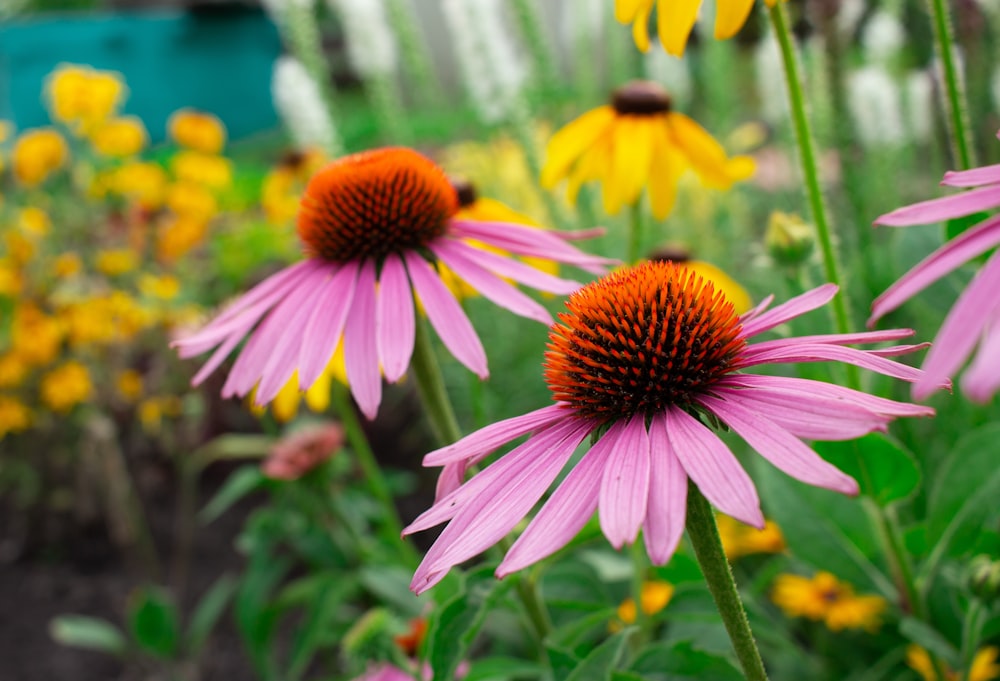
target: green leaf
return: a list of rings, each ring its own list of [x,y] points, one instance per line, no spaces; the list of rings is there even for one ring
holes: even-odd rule
[[[579,664],[580,658],[571,651],[556,645],[550,644],[546,644],[546,654],[549,665],[552,671],[552,679],[566,679],[567,675]]]
[[[436,679],[452,679],[460,661],[464,658],[479,632],[489,611],[520,576],[515,576],[503,581],[496,580],[493,575],[495,565],[485,565],[467,574],[465,582],[465,588],[442,606],[432,619],[428,631],[428,659]]]
[[[868,591],[874,588],[887,595],[895,595],[895,588],[873,561],[872,557],[878,555],[879,551],[866,514],[859,500],[794,481],[759,458],[755,470],[760,496],[768,513],[779,525],[794,556],[818,570],[826,570],[851,583],[861,591]]]
[[[297,679],[304,673],[316,652],[324,642],[325,636],[329,630],[331,621],[344,600],[344,595],[354,586],[329,575],[325,585],[315,599],[310,602],[304,617],[294,636],[287,674],[287,679]]]
[[[128,646],[126,638],[119,628],[107,621],[102,619],[78,615],[60,615],[51,620],[49,626],[50,636],[57,642],[63,645],[78,648],[97,651],[118,656],[123,655],[126,651]]]
[[[253,555],[241,581],[234,604],[234,612],[238,629],[248,652],[259,676],[265,679],[270,679],[276,674],[271,643],[271,638],[279,613],[278,609],[272,606],[272,592],[291,567],[292,562],[289,558],[271,556],[264,553],[258,553]]]
[[[946,222],[946,231],[947,239],[950,240],[989,217],[989,213],[980,211],[969,215],[951,219]]]
[[[236,579],[230,575],[222,575],[202,597],[191,617],[186,637],[186,648],[188,652],[197,655],[206,642],[236,591],[238,584]]]
[[[742,674],[727,658],[696,649],[690,641],[682,641],[675,644],[655,644],[646,648],[636,659],[631,666],[632,670],[642,674],[658,674],[660,679],[664,673],[669,681],[679,681],[683,679],[710,679],[714,681],[740,681],[744,678]]]
[[[407,617],[416,617],[420,615],[424,608],[425,603],[410,591],[409,584],[412,574],[412,570],[392,565],[369,565],[360,570],[359,577],[360,583],[372,594],[401,614]]]
[[[178,612],[166,592],[158,588],[146,587],[134,594],[129,607],[128,619],[130,632],[139,647],[157,657],[168,658],[175,656],[179,650],[181,633]]]
[[[467,674],[463,677],[463,681],[512,681],[516,679],[537,679],[543,677],[544,669],[536,663],[514,658],[497,656],[479,659],[471,663]]]
[[[600,577],[595,568],[586,562],[573,560],[562,562],[551,566],[546,570],[542,580],[542,587],[546,602],[552,608],[558,607],[576,610],[592,610],[610,601],[610,596],[606,584]]]
[[[924,648],[929,652],[941,658],[953,669],[959,668],[961,656],[957,649],[937,631],[927,624],[913,617],[904,617],[901,621],[899,627],[900,633],[906,638]]]
[[[199,517],[202,522],[207,524],[215,520],[233,505],[245,496],[260,487],[267,479],[256,465],[247,465],[233,472],[216,494],[200,512]]]
[[[602,634],[607,632],[609,624],[617,619],[616,607],[606,607],[586,615],[577,615],[568,622],[557,628],[548,635],[548,640],[555,645],[573,650],[585,643],[594,639],[593,635],[596,631]]]
[[[814,442],[813,447],[823,458],[858,481],[862,494],[869,496],[882,505],[907,498],[919,487],[921,476],[919,468],[911,453],[902,447],[897,441],[882,433],[872,433],[859,439],[843,442]]]
[[[610,681],[612,674],[620,661],[627,642],[636,629],[630,626],[611,637],[598,646],[579,663],[566,679],[566,681]]]
[[[997,464],[996,444],[1000,439],[1000,424],[993,423],[977,429],[960,439],[935,476],[934,484],[929,489],[927,531],[927,544],[933,547],[922,571],[924,577],[932,575],[942,557],[963,555],[974,550],[976,539],[990,516],[999,510],[996,501],[1000,496],[1000,468]]]
[[[251,434],[226,434],[215,438],[198,449],[195,453],[198,457],[200,465],[205,466],[215,461],[227,459],[241,459],[254,458],[258,459],[267,457],[276,439],[267,436]]]

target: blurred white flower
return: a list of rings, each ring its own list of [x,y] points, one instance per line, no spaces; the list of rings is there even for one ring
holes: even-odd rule
[[[273,68],[271,85],[273,102],[282,120],[292,136],[298,148],[306,149],[318,146],[329,153],[334,152],[338,145],[337,135],[318,86],[301,63],[292,56],[281,56],[276,60]]]
[[[909,133],[914,140],[924,142],[930,141],[934,128],[934,90],[933,83],[930,73],[924,70],[915,70],[908,73],[903,86],[903,109]]]
[[[385,12],[385,6],[383,0],[327,0],[327,5],[341,20],[345,34],[348,57],[353,68],[363,78],[382,76],[393,73],[397,65],[398,55],[396,40]]]
[[[861,40],[864,53],[867,61],[883,64],[887,63],[895,58],[902,49],[906,39],[905,28],[898,18],[889,12],[880,10],[872,14],[864,27]]]
[[[512,32],[507,26],[500,0],[442,0],[442,8],[451,36],[463,81],[480,118],[486,123],[494,123],[503,119],[516,104],[526,80],[527,72],[525,61],[510,38]]]
[[[850,36],[853,34],[865,12],[867,2],[864,0],[842,0],[836,19],[838,28],[841,33]]]
[[[789,111],[785,89],[786,85],[780,48],[773,32],[768,31],[758,43],[754,53],[756,83],[761,116],[765,122],[773,126],[783,125],[789,119]]]
[[[900,92],[896,82],[884,67],[879,65],[869,65],[856,70],[849,74],[847,80],[848,104],[858,136],[863,146],[868,147],[891,146],[899,144],[906,139],[906,129],[903,124],[900,103]]]

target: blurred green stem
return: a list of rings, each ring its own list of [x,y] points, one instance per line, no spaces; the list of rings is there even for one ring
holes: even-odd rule
[[[638,541],[634,541],[630,548],[633,569],[631,583],[632,596],[635,606],[635,623],[639,629],[638,635],[633,637],[632,641],[638,650],[648,641],[652,632],[652,621],[650,615],[644,610],[642,595],[649,563],[644,545]]]
[[[724,552],[712,508],[695,484],[689,481],[686,524],[688,535],[712,596],[721,615],[745,677],[749,681],[766,681],[767,675],[734,580],[730,566]]]
[[[387,546],[399,546],[401,555],[409,567],[415,567],[419,561],[419,556],[410,542],[401,538],[403,525],[399,517],[391,491],[368,441],[349,396],[347,387],[338,381],[333,381],[331,395],[335,410],[344,428],[348,442],[362,471],[370,492],[383,509],[383,522],[379,526]]]
[[[541,5],[535,0],[513,0],[514,14],[520,31],[531,54],[533,64],[534,94],[549,95],[558,87],[559,78],[554,55],[551,48],[551,42],[544,36],[544,25],[539,16]]]
[[[631,266],[637,264],[640,259],[642,250],[644,219],[642,208],[642,201],[641,196],[630,207],[630,227],[629,242],[626,263]]]
[[[956,58],[952,28],[946,0],[928,0],[936,46],[941,65],[944,82],[944,97],[946,102],[948,126],[952,144],[952,150],[960,169],[967,170],[975,166],[975,154],[972,145],[964,87]]]
[[[423,41],[417,18],[407,0],[388,0],[387,7],[389,21],[399,42],[403,56],[402,65],[412,84],[412,91],[415,98],[423,107],[430,109],[440,108],[441,90],[432,68],[431,59],[426,43]]]

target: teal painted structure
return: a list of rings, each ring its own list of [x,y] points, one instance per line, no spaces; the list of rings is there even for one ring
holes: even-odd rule
[[[270,96],[271,67],[283,49],[275,27],[260,9],[232,7],[216,10],[155,12],[124,14],[62,14],[0,24],[0,117],[14,121],[18,131],[50,123],[42,98],[42,89],[46,76],[60,63],[88,64],[96,68],[116,70],[123,73],[130,91],[122,112],[142,117],[154,143],[164,139],[167,117],[178,108],[191,107],[215,113],[225,122],[232,140],[279,125]]]

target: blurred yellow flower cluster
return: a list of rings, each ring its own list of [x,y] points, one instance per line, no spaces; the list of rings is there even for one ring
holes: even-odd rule
[[[864,629],[870,632],[876,631],[881,626],[881,616],[887,607],[886,599],[875,595],[856,595],[851,585],[840,581],[829,572],[821,571],[811,578],[790,574],[779,575],[775,582],[771,595],[772,600],[790,617],[801,617],[822,622],[832,631],[840,631],[846,629]]]
[[[764,528],[760,530],[740,522],[724,514],[718,514],[716,519],[720,536],[726,556],[731,562],[747,555],[765,553],[779,553],[785,550],[785,543],[783,535],[777,524],[770,520],[766,520]]]

